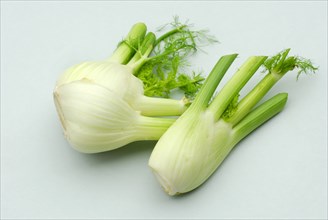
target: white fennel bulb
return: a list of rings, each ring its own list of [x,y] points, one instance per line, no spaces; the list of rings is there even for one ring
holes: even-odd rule
[[[157,140],[175,119],[158,118],[154,116],[179,116],[187,109],[189,102],[185,97],[180,100],[167,98],[171,90],[179,88],[192,97],[197,91],[203,78],[198,75],[193,77],[178,73],[179,67],[186,63],[186,58],[197,49],[197,44],[201,39],[210,40],[203,31],[191,31],[187,25],[183,25],[176,20],[173,24],[174,29],[169,31],[158,38],[151,32],[147,32],[146,24],[138,23],[133,26],[125,39],[119,43],[113,54],[108,59],[101,61],[87,61],[74,66],[68,69],[59,77],[54,90],[54,97],[58,114],[63,127],[65,135],[71,144],[79,151],[90,153],[112,150],[138,140]],[[153,116],[153,118],[144,116]]]
[[[77,150],[86,153],[94,153],[112,150],[138,140],[157,140],[166,130],[172,123],[175,119],[161,118],[155,118],[143,116],[110,90],[102,85],[98,85],[86,79],[70,82],[57,87],[54,92],[54,97],[56,106],[64,131],[65,136],[72,146]]]
[[[309,60],[294,56],[288,57],[289,49],[284,51],[268,59],[264,56],[254,56],[249,58],[239,69],[215,97],[210,101],[214,91],[225,73],[237,55],[235,54],[224,56],[220,59],[208,77],[192,104],[166,132],[157,143],[153,151],[149,160],[149,165],[157,178],[161,185],[169,195],[175,195],[188,192],[194,190],[207,180],[223,161],[237,143],[258,127],[283,110],[287,100],[287,93],[281,93],[276,95],[255,108],[254,108],[270,89],[277,82],[289,71],[295,68],[300,68],[299,74],[302,72],[315,71],[316,69]],[[238,94],[248,81],[261,65],[264,65],[268,72],[264,78],[242,99],[238,101]]]

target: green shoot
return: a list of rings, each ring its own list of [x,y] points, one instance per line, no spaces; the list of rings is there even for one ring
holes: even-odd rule
[[[227,108],[232,101],[233,101],[240,91],[248,81],[254,74],[267,58],[266,56],[252,56],[242,65],[229,81],[222,89],[214,99],[210,105],[208,109],[213,112],[216,120],[218,120]]]
[[[154,45],[156,41],[156,37],[154,33],[150,32],[148,32],[143,41],[138,47],[134,55],[131,60],[127,63],[127,66],[130,66],[132,69],[132,71],[135,75],[138,71],[146,61],[146,60],[150,54],[154,47]]]
[[[264,67],[267,72],[266,76],[236,105],[234,107],[233,114],[229,114],[229,117],[225,117],[224,119],[234,125],[244,118],[251,110],[267,93],[286,73],[295,69],[299,69],[297,76],[298,79],[301,73],[314,73],[318,68],[313,66],[312,62],[309,60],[301,57],[295,56],[288,56],[290,49],[286,49],[271,57],[266,60],[263,64]],[[231,113],[231,108],[226,111]],[[224,114],[227,115],[227,113]]]
[[[123,64],[125,64],[130,60],[137,50],[137,49],[142,42],[145,36],[147,29],[146,25],[143,23],[138,23],[133,26],[132,27],[125,39],[120,42],[112,55],[108,60],[111,62],[115,62]]]
[[[288,94],[286,93],[279,93],[273,97],[263,103],[259,106],[253,110],[239,123],[234,127],[234,142],[237,143],[246,136],[265,122],[270,119],[277,114],[282,111],[287,101]]]

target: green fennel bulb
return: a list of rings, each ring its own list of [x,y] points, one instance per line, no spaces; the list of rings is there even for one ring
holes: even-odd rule
[[[287,93],[278,94],[255,108],[254,107],[277,81],[289,71],[299,67],[302,70],[298,73],[317,70],[312,65],[310,61],[297,57],[287,57],[289,50],[288,49],[269,59],[264,56],[254,56],[249,58],[238,70],[212,101],[210,101],[212,95],[223,76],[236,57],[236,54],[224,56],[220,59],[206,80],[200,91],[191,105],[164,134],[157,143],[153,151],[149,160],[149,165],[160,184],[169,195],[175,195],[188,192],[198,187],[207,180],[218,167],[237,143],[255,129],[274,116],[284,108],[287,100]],[[261,82],[240,101],[236,98],[239,92],[256,71],[262,64],[268,69],[268,73]]]

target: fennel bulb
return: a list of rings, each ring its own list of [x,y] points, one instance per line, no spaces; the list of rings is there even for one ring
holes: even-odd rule
[[[206,181],[227,156],[234,146],[242,139],[258,127],[281,111],[285,106],[287,99],[287,93],[278,94],[255,108],[253,108],[276,82],[289,71],[297,67],[301,69],[299,73],[317,70],[312,65],[310,61],[297,57],[287,57],[289,50],[288,49],[269,59],[264,56],[258,56],[250,57],[238,70],[213,100],[208,106],[208,104],[217,86],[225,73],[236,57],[236,54],[224,56],[220,59],[206,80],[200,91],[191,105],[164,134],[157,143],[153,151],[149,160],[149,165],[160,184],[169,195],[175,195],[188,192],[196,188]],[[239,103],[237,98],[239,92],[262,64],[268,69],[268,73]]]
[[[73,147],[79,151],[87,153],[93,153],[112,150],[138,140],[158,140],[175,119],[152,117],[145,116],[174,116],[181,115],[186,109],[190,102],[186,97],[179,100],[166,98],[172,89],[177,88],[181,89],[192,97],[197,92],[203,78],[196,75],[192,77],[182,74],[178,74],[179,66],[183,65],[187,57],[196,50],[200,41],[215,41],[210,37],[206,38],[204,32],[196,31],[191,31],[187,25],[182,25],[175,19],[174,28],[158,38],[151,32],[147,32],[146,24],[138,23],[133,26],[127,36],[118,46],[109,59],[101,61],[88,61],[74,66],[65,71],[58,80],[53,93],[56,107],[66,137]],[[160,97],[151,97],[147,95],[152,95]]]
[[[157,118],[142,116],[127,103],[119,97],[112,91],[105,87],[94,83],[86,79],[71,82],[58,87],[54,93],[56,107],[64,129],[64,134],[71,145],[78,151],[86,153],[94,153],[112,150],[125,145],[131,142],[141,140],[157,140],[173,122],[175,119],[163,118]]]

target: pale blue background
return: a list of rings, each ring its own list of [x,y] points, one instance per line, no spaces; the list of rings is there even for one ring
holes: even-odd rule
[[[246,1],[218,2],[203,1],[163,2],[83,2],[75,1],[17,2],[1,1],[1,219],[38,219],[55,218],[76,219],[129,218],[134,219],[179,218],[280,219],[327,219],[327,1],[273,2]],[[64,139],[52,98],[52,90],[59,74],[69,66],[85,60],[98,60],[108,57],[133,23],[140,21],[146,22],[150,31],[171,20],[173,15],[179,15],[182,20],[188,19],[198,27],[208,28],[222,43],[206,49],[207,53],[200,54],[193,59],[194,68],[208,73],[219,57],[224,54],[237,52],[241,55],[227,75],[231,74],[250,55],[273,54],[287,47],[292,47],[291,53],[310,57],[321,69],[313,76],[303,76],[296,82],[296,73],[291,73],[272,89],[268,97],[280,92],[289,92],[289,101],[283,112],[239,144],[213,176],[199,189],[187,195],[171,198],[164,193],[147,166],[147,162],[155,142],[136,143],[115,151],[94,155],[84,155],[73,150]],[[261,78],[261,74],[256,74],[246,90]]]

